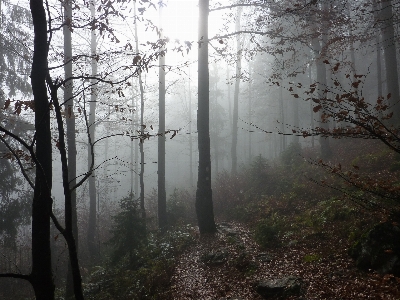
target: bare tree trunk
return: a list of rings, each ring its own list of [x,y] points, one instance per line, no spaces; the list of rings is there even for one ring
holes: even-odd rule
[[[192,128],[192,107],[191,88],[191,79],[190,64],[189,66],[189,79],[188,84],[189,104],[189,148],[190,172],[189,183],[190,181],[190,187],[193,187],[194,183],[193,174],[193,147]]]
[[[279,104],[280,124],[280,130],[281,134],[280,139],[280,152],[282,152],[286,149],[286,145],[285,126],[285,121],[283,94],[283,79],[282,77],[279,89]],[[282,66],[282,72],[281,76],[283,77],[283,70],[284,68]]]
[[[378,97],[383,96],[382,85],[382,72],[381,55],[382,57],[381,51],[381,47],[380,32],[379,28],[376,28],[376,33],[375,37],[376,45],[376,51],[377,71],[376,70],[377,75],[378,96]],[[375,21],[376,22],[377,22],[379,17],[378,15],[378,11],[380,7],[380,6],[377,2],[377,0],[373,0],[374,15]]]
[[[65,85],[64,90],[64,99],[66,115],[67,137],[68,159],[68,177],[71,201],[72,217],[72,229],[77,251],[78,251],[78,231],[77,222],[76,199],[76,191],[71,189],[76,185],[76,152],[75,129],[75,117],[73,107],[74,106],[73,99],[73,81],[69,80]],[[63,5],[64,7],[64,19],[65,24],[63,28],[64,38],[64,64],[65,79],[72,78],[72,41],[70,24],[72,24],[72,5],[71,0],[66,0]],[[71,265],[71,261],[68,264],[68,269],[66,285],[66,298],[68,299],[74,295],[72,270]]]
[[[252,89],[250,77],[251,75],[251,64],[249,61],[249,72],[248,91],[248,114],[249,122],[248,129],[249,139],[248,143],[249,159],[249,164],[251,163],[252,157],[252,134],[251,130],[252,118]]]
[[[232,141],[231,150],[232,168],[231,170],[232,174],[236,174],[237,170],[237,157],[238,123],[238,107],[239,91],[241,72],[242,47],[241,40],[241,36],[237,34],[236,41],[237,45],[236,62],[236,74],[234,96],[233,118],[232,129]],[[235,28],[237,32],[240,31],[241,26],[240,21],[243,9],[240,5],[237,9],[236,20],[236,24]]]
[[[312,42],[313,50],[315,51],[316,55],[317,82],[317,87],[316,91],[318,95],[318,99],[323,99],[326,95],[326,68],[324,64],[320,55],[322,46],[321,48],[320,42],[317,38],[313,38]],[[331,156],[331,151],[329,143],[329,139],[326,137],[320,136],[319,140],[321,149],[321,158],[326,159]],[[320,124],[321,128],[328,129],[328,124],[322,121],[323,108],[320,111]]]
[[[31,76],[31,82],[34,100],[35,110],[36,150],[36,155],[38,163],[36,167],[36,175],[32,208],[32,268],[30,279],[37,300],[49,300],[54,299],[54,295],[55,287],[53,279],[51,259],[50,234],[50,218],[52,211],[52,200],[51,196],[52,180],[52,153],[50,123],[49,104],[47,93],[46,81],[48,53],[47,28],[46,13],[43,4],[43,0],[30,0],[30,8],[32,16],[34,32],[34,49]]]
[[[90,110],[88,124],[89,128],[88,145],[88,172],[92,171],[91,175],[88,179],[89,185],[89,214],[87,238],[89,252],[92,265],[96,263],[99,254],[95,239],[97,224],[97,200],[95,171],[91,170],[95,157],[93,145],[95,138],[95,130],[96,126],[95,122],[96,116],[97,86],[97,81],[91,78],[90,82],[91,88],[91,92],[89,108]],[[91,65],[92,77],[97,76],[97,61],[96,57],[97,53],[97,39],[95,29],[91,29]],[[96,14],[96,4],[95,0],[91,0],[90,3],[91,18],[92,22],[95,22]]]
[[[400,101],[399,88],[399,77],[398,75],[397,64],[396,43],[395,36],[393,19],[392,2],[391,0],[382,0],[381,5],[381,14],[379,19],[382,20],[382,32],[384,51],[384,55],[386,68],[386,72],[387,90],[391,94],[390,103],[392,107],[392,111],[394,115],[391,121],[392,124],[397,126],[400,125],[400,106],[399,99]]]
[[[161,52],[159,60],[159,120],[158,153],[158,225],[161,230],[165,232],[167,225],[166,197],[165,174],[165,87],[165,68],[164,70],[165,62],[165,49],[163,46],[160,50]],[[160,32],[160,39],[164,38],[162,27],[162,8],[163,4],[162,0],[159,4]]]
[[[315,128],[314,123],[314,114],[313,110],[312,101],[308,101],[310,102],[310,117],[311,125],[310,123],[311,128],[311,132],[313,132]],[[309,77],[310,87],[312,83],[312,65],[310,62],[309,67]],[[311,144],[313,149],[315,145],[315,140],[314,135],[312,135],[311,140]],[[313,96],[312,94],[311,97]]]
[[[214,219],[211,182],[211,167],[210,146],[209,123],[209,77],[208,54],[208,26],[209,0],[199,0],[199,34],[198,65],[198,115],[197,119],[198,137],[199,160],[198,177],[196,196],[196,211],[200,233],[212,233],[216,231],[216,227]]]
[[[142,217],[145,218],[144,194],[144,164],[145,162],[143,145],[144,141],[141,137],[139,146],[140,150],[140,179],[140,206],[142,213]],[[144,91],[142,79],[141,74],[141,69],[138,73],[140,93],[141,105],[141,111],[140,126],[141,126],[140,133],[143,138],[144,132]],[[138,32],[137,28],[136,9],[136,0],[134,2],[134,7],[135,29],[135,40],[136,54],[139,55]]]

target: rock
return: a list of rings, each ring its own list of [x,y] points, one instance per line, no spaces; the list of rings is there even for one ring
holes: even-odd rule
[[[396,276],[400,276],[400,229],[397,223],[386,222],[376,225],[367,233],[362,236],[349,250],[349,254],[356,262],[357,267],[363,270],[373,269],[382,274],[392,274]]]
[[[266,252],[262,252],[260,253],[255,257],[261,262],[270,262],[272,261],[272,257],[267,253]]]
[[[217,250],[217,251],[204,254],[201,257],[201,261],[209,265],[218,265],[222,264],[226,262],[228,256],[228,252],[223,249],[221,250]]]
[[[271,280],[264,281],[260,281],[257,283],[255,288],[257,293],[261,295],[263,298],[267,299],[276,297],[285,298],[291,296],[296,296],[300,295],[302,286],[302,279],[298,277],[294,276],[290,276]]]
[[[239,233],[233,229],[232,230],[232,225],[228,223],[222,223],[217,227],[219,228],[221,232],[223,232],[228,236],[235,236]]]

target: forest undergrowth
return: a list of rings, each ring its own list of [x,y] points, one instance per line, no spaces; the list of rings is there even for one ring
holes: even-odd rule
[[[82,267],[85,299],[264,299],[256,290],[257,282],[293,276],[301,279],[301,293],[285,299],[400,299],[400,278],[390,274],[380,274],[372,270],[358,270],[354,261],[349,255],[349,250],[363,234],[376,224],[390,220],[390,212],[375,199],[376,206],[359,200],[369,197],[368,192],[350,182],[346,182],[340,175],[356,172],[359,179],[369,178],[396,186],[399,178],[400,160],[393,153],[373,141],[331,140],[333,155],[331,161],[323,162],[313,159],[317,154],[317,149],[300,147],[292,145],[275,161],[269,161],[259,155],[234,176],[226,172],[218,174],[213,187],[214,209],[218,232],[211,235],[200,235],[196,226],[194,211],[194,196],[188,191],[175,189],[168,199],[168,216],[171,227],[165,234],[155,230],[155,218],[150,212],[156,210],[150,204],[148,213],[147,234],[143,234],[144,227],[136,205],[128,198],[120,200],[120,208],[115,210],[108,242],[103,245],[102,258],[95,267]],[[63,299],[64,288],[57,288],[57,299]],[[150,203],[156,201],[156,192],[149,196]],[[12,299],[27,299],[18,296],[16,292]]]
[[[213,187],[214,195],[214,206],[218,229],[217,234],[200,236],[195,226],[182,224],[195,224],[191,207],[193,199],[188,203],[189,193],[176,190],[169,201],[170,213],[176,212],[169,217],[175,221],[175,227],[162,239],[155,239],[156,247],[146,249],[146,261],[129,270],[122,265],[112,271],[103,269],[100,277],[93,273],[86,285],[89,299],[262,299],[255,289],[258,281],[293,276],[301,278],[301,294],[286,299],[400,299],[400,279],[390,274],[379,274],[373,270],[361,271],[356,268],[354,260],[350,258],[348,251],[360,236],[377,223],[386,221],[390,214],[363,204],[358,200],[368,196],[366,192],[352,184],[343,182],[334,171],[328,172],[320,162],[309,159],[316,156],[315,149],[303,149],[291,144],[277,162],[270,162],[260,156],[235,176],[225,173],[219,174]],[[331,142],[335,157],[329,164],[360,170],[360,178],[365,175],[376,177],[380,174],[390,174],[391,181],[398,178],[398,159],[390,152],[371,141],[340,140]]]
[[[320,163],[309,158],[316,157],[313,149],[301,149],[292,144],[282,155],[280,163],[274,165],[259,156],[243,173],[234,177],[226,173],[220,174],[213,189],[216,213],[219,219],[219,229],[216,235],[198,238],[197,243],[181,255],[172,278],[171,299],[263,299],[255,290],[255,284],[261,280],[271,280],[288,276],[295,276],[302,279],[302,286],[300,296],[292,296],[287,299],[400,299],[400,279],[390,274],[379,274],[373,270],[361,271],[356,268],[354,260],[348,254],[349,250],[361,235],[378,223],[386,221],[390,213],[383,210],[376,210],[358,201],[368,193],[337,177],[336,170],[328,172],[321,167]],[[398,177],[398,159],[393,153],[371,141],[338,140],[332,142],[335,160],[329,161],[330,165],[338,165],[360,170],[360,176],[380,177],[384,174],[386,180],[394,182]],[[208,253],[222,257],[216,264],[206,262],[203,257]],[[357,198],[351,197],[355,193]]]

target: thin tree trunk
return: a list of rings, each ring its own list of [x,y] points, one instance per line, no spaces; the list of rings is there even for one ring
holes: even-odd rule
[[[78,251],[78,231],[77,222],[76,199],[76,191],[71,189],[76,185],[76,152],[75,129],[75,119],[73,107],[73,81],[69,80],[65,85],[64,90],[64,99],[66,115],[67,137],[68,159],[68,177],[71,201],[72,217],[72,229],[77,251]],[[64,7],[64,19],[66,24],[63,28],[64,38],[64,64],[65,79],[72,78],[72,44],[71,29],[70,27],[72,23],[72,5],[71,0],[66,0],[63,5]],[[74,295],[73,280],[71,262],[68,262],[68,269],[66,285],[66,298],[68,299]],[[65,205],[68,205],[66,201]]]
[[[30,0],[30,8],[32,17],[34,32],[34,47],[31,76],[31,82],[34,100],[35,110],[36,148],[36,155],[38,163],[36,167],[36,174],[33,203],[32,204],[32,268],[30,279],[37,300],[49,300],[54,299],[54,295],[55,287],[53,279],[51,259],[50,234],[50,218],[52,211],[52,200],[51,196],[52,180],[52,150],[50,124],[49,103],[47,93],[46,81],[48,52],[47,29],[46,13],[43,4],[43,0]]]
[[[314,123],[314,115],[312,101],[308,101],[310,102],[310,110],[311,132],[313,132],[315,128]],[[312,83],[312,65],[310,62],[309,67],[309,77],[310,87]],[[315,145],[315,139],[313,134],[311,137],[311,143],[313,149]],[[312,94],[311,97],[313,96]]]
[[[158,226],[162,231],[166,230],[167,224],[166,197],[165,174],[165,86],[165,68],[164,70],[165,62],[165,47],[163,47],[159,50],[162,52],[159,58],[159,120],[158,153]],[[162,26],[162,8],[163,4],[162,1],[159,4],[160,33],[160,39],[164,38]]]
[[[249,164],[251,163],[252,157],[252,134],[251,130],[252,118],[252,90],[250,77],[251,75],[251,64],[249,61],[249,72],[248,91],[248,98],[249,96],[248,103],[248,112],[249,122],[248,129],[249,139],[248,143],[249,159]]]
[[[239,92],[241,72],[242,47],[241,40],[241,36],[237,34],[236,41],[237,45],[236,62],[236,74],[234,96],[233,118],[232,129],[232,140],[231,151],[232,167],[231,171],[233,175],[237,173],[237,153],[238,131],[238,110],[239,110],[238,106]],[[236,23],[235,28],[237,32],[240,31],[241,26],[240,21],[243,9],[240,5],[237,9],[236,19]]]
[[[96,126],[95,122],[96,116],[97,86],[97,82],[94,78],[90,80],[91,89],[91,93],[89,107],[90,110],[88,124],[89,128],[88,145],[88,172],[92,171],[91,175],[88,179],[89,185],[89,215],[87,236],[88,248],[92,266],[96,263],[99,254],[95,239],[97,224],[97,200],[95,171],[91,169],[95,159],[93,143],[95,142],[95,130]],[[97,38],[95,29],[91,29],[91,72],[92,77],[97,76],[97,61],[96,57],[97,53]],[[96,4],[95,0],[90,1],[91,20],[94,22],[96,17]]]
[[[198,61],[198,114],[197,118],[198,138],[199,159],[198,178],[195,207],[200,233],[212,233],[216,231],[216,227],[214,219],[211,182],[211,167],[210,146],[209,123],[209,77],[208,54],[208,26],[209,0],[199,0],[199,38]]]
[[[381,97],[383,96],[382,83],[382,65],[381,58],[382,60],[381,47],[381,41],[380,36],[381,32],[379,28],[380,27],[376,27],[375,39],[376,45],[376,60],[377,68],[376,72],[377,76],[377,88],[378,86],[377,93],[377,97]],[[378,22],[379,18],[379,16],[378,12],[380,8],[380,6],[377,2],[377,0],[373,0],[373,1],[374,19],[375,22]],[[378,113],[382,114],[381,112]]]
[[[144,192],[144,165],[145,161],[144,156],[144,151],[143,147],[144,139],[141,138],[144,136],[144,91],[142,79],[141,74],[141,70],[139,70],[138,73],[140,93],[141,105],[141,111],[140,124],[141,128],[140,131],[141,135],[139,147],[140,149],[140,179],[140,206],[142,213],[142,217],[145,218]],[[134,2],[134,7],[135,29],[135,40],[136,54],[139,55],[138,32],[137,28],[136,7],[136,0]]]
[[[285,128],[284,126],[285,122],[284,115],[285,117],[284,111],[283,92],[283,70],[284,68],[282,66],[282,75],[281,73],[282,78],[280,83],[279,92],[279,105],[280,125],[280,130],[281,134],[280,139],[280,151],[281,153],[285,150],[286,146],[286,139],[285,132]]]
[[[190,170],[190,178],[189,176],[190,187],[193,187],[194,183],[193,174],[193,148],[192,129],[192,107],[191,88],[191,79],[190,64],[189,66],[189,79],[188,84],[189,104],[189,154],[190,166],[189,164]]]

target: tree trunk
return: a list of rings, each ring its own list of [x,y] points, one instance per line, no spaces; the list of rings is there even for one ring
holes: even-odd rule
[[[236,61],[236,74],[234,96],[233,118],[232,129],[232,140],[231,151],[232,167],[231,171],[233,175],[237,173],[237,157],[238,123],[238,107],[239,91],[241,71],[242,47],[240,37],[242,36],[238,35],[236,37],[237,48]],[[240,31],[241,26],[240,21],[243,9],[240,5],[237,9],[235,30],[236,32]]]
[[[144,192],[144,165],[145,161],[144,156],[144,151],[143,147],[144,139],[141,138],[144,136],[144,91],[142,79],[141,75],[141,71],[139,68],[138,72],[139,86],[140,90],[141,108],[140,127],[141,125],[140,133],[141,135],[139,147],[140,149],[140,174],[139,178],[140,184],[140,208],[142,212],[142,217],[145,218]],[[136,1],[134,1],[134,7],[135,29],[135,40],[136,54],[139,55],[138,32],[137,28],[136,9]]]
[[[310,102],[310,122],[311,132],[313,132],[315,128],[314,123],[314,115],[312,101],[308,101]],[[310,63],[308,68],[309,70],[309,83],[311,87],[312,81],[312,64]],[[311,137],[311,145],[313,149],[315,145],[315,139],[313,134]],[[311,94],[311,97],[313,97],[313,94]]]
[[[282,78],[280,83],[279,92],[279,105],[280,125],[280,134],[281,132],[280,141],[280,150],[281,154],[286,148],[286,144],[285,127],[285,119],[283,95],[283,71],[284,67],[282,67],[282,75],[281,73]]]
[[[208,54],[208,26],[209,0],[199,0],[199,38],[198,61],[198,114],[197,118],[198,136],[199,161],[198,178],[195,207],[200,233],[212,233],[216,231],[216,227],[214,219],[211,182],[211,167],[210,146],[209,123],[209,77]]]
[[[189,72],[188,70],[189,76],[188,86],[189,102],[189,159],[190,163],[189,167],[190,175],[189,179],[190,187],[192,188],[194,184],[192,183],[194,182],[193,175],[193,147],[192,128],[192,107],[191,88],[191,78],[190,65],[188,66]]]
[[[400,106],[399,99],[400,101],[399,90],[399,80],[397,66],[396,43],[395,36],[393,19],[392,2],[391,0],[382,0],[381,5],[382,9],[381,11],[381,15],[379,19],[382,20],[382,32],[384,52],[385,63],[386,67],[386,71],[387,91],[391,94],[390,103],[392,107],[392,111],[394,115],[391,121],[392,124],[398,126],[400,125]]]
[[[68,158],[68,177],[71,201],[72,215],[72,229],[77,249],[78,251],[78,233],[77,222],[76,199],[76,191],[70,189],[76,185],[76,152],[75,129],[75,118],[73,108],[73,81],[69,80],[65,85],[64,94],[64,99],[66,116],[67,136]],[[64,64],[65,79],[72,78],[72,54],[71,31],[70,25],[64,25],[63,29],[64,37]],[[74,295],[72,271],[70,261],[68,264],[68,269],[66,287],[66,298],[72,297]],[[66,0],[64,3],[64,19],[66,24],[72,24],[72,6],[70,0]]]
[[[165,62],[165,46],[160,49],[161,53],[159,59],[159,120],[158,153],[158,225],[160,230],[165,231],[167,226],[166,196],[165,175],[165,68],[164,70]],[[161,1],[159,7],[160,29],[160,39],[164,38],[162,27],[162,8],[163,4]]]
[[[34,31],[34,49],[31,76],[31,82],[34,100],[35,109],[36,153],[37,162],[34,195],[32,207],[32,270],[30,278],[35,294],[36,300],[49,300],[54,299],[54,293],[55,289],[52,272],[50,240],[50,218],[52,210],[52,200],[51,196],[52,180],[52,151],[50,125],[49,103],[47,94],[46,81],[48,52],[47,29],[46,13],[43,4],[43,0],[30,0],[30,8],[32,16]]]
[[[318,99],[322,99],[326,97],[326,69],[325,65],[322,60],[321,53],[322,48],[318,39],[319,38],[312,38],[312,45],[313,49],[316,54],[316,58],[317,80],[317,87],[316,91]],[[332,153],[330,147],[329,140],[327,137],[319,136],[320,148],[320,152],[321,158],[326,159],[330,157]],[[328,124],[322,121],[322,115],[324,110],[322,108],[320,111],[320,124],[321,128],[328,129]]]
[[[383,96],[382,85],[382,74],[381,53],[381,47],[380,32],[379,28],[376,28],[375,40],[376,44],[376,51],[377,71],[376,70],[377,75],[378,97],[379,97]],[[377,2],[377,0],[373,0],[374,17],[374,21],[378,23],[378,17],[379,19],[378,13],[380,6]]]
[[[88,138],[88,172],[92,171],[92,175],[88,178],[89,184],[89,215],[87,236],[88,248],[92,265],[94,265],[99,255],[95,237],[96,236],[97,220],[97,215],[96,182],[95,171],[93,170],[94,160],[95,160],[93,143],[95,142],[95,130],[96,126],[95,122],[96,116],[97,86],[97,82],[94,78],[90,80],[91,90],[90,102],[89,106],[90,112],[89,111],[88,130],[89,135]],[[97,62],[96,58],[97,52],[97,38],[95,29],[91,29],[91,69],[93,77],[97,76]],[[91,0],[90,3],[91,19],[94,23],[96,17],[95,0]]]
[[[248,157],[249,161],[249,165],[251,164],[252,160],[252,125],[251,127],[252,121],[252,88],[251,83],[252,83],[250,79],[251,73],[251,64],[249,61],[249,72],[248,91],[248,123],[249,121],[248,130],[249,139],[248,142],[248,149],[249,155]]]

